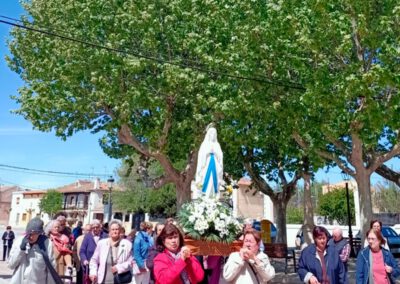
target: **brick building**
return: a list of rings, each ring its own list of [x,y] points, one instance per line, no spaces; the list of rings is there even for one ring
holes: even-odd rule
[[[4,226],[8,225],[11,210],[12,206],[12,196],[13,192],[15,192],[21,190],[18,186],[4,186],[0,185],[0,225],[4,225]]]

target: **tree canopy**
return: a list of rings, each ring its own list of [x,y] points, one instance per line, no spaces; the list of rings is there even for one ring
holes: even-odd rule
[[[337,221],[339,225],[348,225],[348,221],[347,202],[346,192],[344,188],[340,189],[339,188],[331,191],[320,196],[317,211],[321,216],[327,217],[330,223]],[[351,219],[352,225],[356,224],[355,223],[355,215],[354,198],[352,192],[350,192],[349,200]]]
[[[63,194],[55,190],[48,190],[40,201],[39,203],[39,207],[42,212],[49,214],[50,217],[62,210],[63,200]]]
[[[223,99],[218,96],[226,86],[216,85],[212,74],[195,70],[202,68],[202,59],[215,49],[213,29],[213,24],[224,24],[213,19],[212,3],[193,3],[189,1],[150,2],[142,3],[127,1],[85,1],[81,2],[47,1],[34,0],[23,2],[28,15],[23,18],[23,24],[44,32],[17,28],[12,31],[12,39],[9,43],[12,56],[8,59],[10,67],[19,74],[26,84],[20,89],[20,95],[15,98],[20,107],[17,112],[33,123],[35,128],[44,131],[54,130],[56,135],[64,139],[78,131],[89,130],[95,132],[106,131],[101,143],[107,154],[113,157],[127,157],[134,151],[144,156],[158,160],[166,173],[153,181],[153,187],[158,188],[168,183],[174,183],[177,188],[178,204],[190,198],[189,188],[195,169],[196,153],[195,146],[199,145],[206,124],[217,119],[215,109]],[[186,160],[188,165],[177,169],[175,161]]]
[[[400,5],[394,0],[381,2],[319,0],[295,1],[193,1],[183,0],[138,2],[111,0],[92,0],[76,2],[32,0],[23,2],[28,15],[23,17],[23,24],[37,30],[16,28],[9,43],[11,54],[8,65],[26,82],[15,99],[21,108],[17,111],[41,131],[53,131],[64,140],[78,131],[88,130],[106,133],[100,142],[105,152],[112,157],[129,157],[135,151],[145,159],[156,159],[163,169],[162,175],[150,180],[152,187],[159,188],[168,183],[175,185],[179,205],[190,198],[190,183],[193,179],[196,163],[197,151],[206,125],[212,121],[217,122],[228,170],[238,175],[249,173],[259,189],[275,198],[283,212],[300,176],[308,175],[326,163],[333,163],[356,179],[360,193],[362,222],[365,227],[372,214],[370,187],[370,175],[383,167],[383,163],[399,154],[399,73]],[[279,182],[285,190],[278,194],[271,191],[267,181]]]
[[[156,160],[147,160],[145,165],[139,155],[132,155],[132,158],[126,160],[118,170],[119,180],[119,186],[124,190],[114,192],[112,193],[113,205],[118,209],[133,212],[144,212],[149,213],[154,216],[169,217],[176,215],[176,193],[173,185],[166,185],[157,190],[150,187],[148,181],[161,174],[162,169]]]

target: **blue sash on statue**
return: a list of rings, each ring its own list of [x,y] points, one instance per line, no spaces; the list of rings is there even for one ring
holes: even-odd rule
[[[203,185],[202,192],[205,193],[206,193],[207,188],[208,184],[210,181],[211,174],[212,174],[214,189],[214,193],[217,193],[218,191],[217,185],[218,187],[217,178],[216,164],[215,160],[214,155],[212,152],[210,155],[210,159],[204,182]]]

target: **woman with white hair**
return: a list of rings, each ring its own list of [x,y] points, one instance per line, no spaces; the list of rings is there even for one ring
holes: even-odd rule
[[[89,267],[90,267],[89,272],[90,278],[92,282],[101,284],[126,283],[130,283],[132,280],[131,264],[132,260],[132,245],[130,241],[120,238],[120,232],[123,224],[118,220],[112,220],[109,224],[109,237],[99,241],[90,262]]]
[[[47,224],[45,229],[45,233],[49,238],[53,245],[53,251],[54,257],[56,261],[56,271],[60,276],[64,275],[68,276],[72,276],[73,272],[72,259],[72,252],[69,248],[69,238],[65,235],[59,232],[60,228],[60,222],[57,220],[52,220]]]

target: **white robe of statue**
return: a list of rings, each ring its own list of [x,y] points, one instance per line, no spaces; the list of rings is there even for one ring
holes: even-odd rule
[[[194,199],[201,195],[211,198],[219,198],[220,194],[219,188],[223,183],[223,154],[220,145],[217,140],[217,130],[213,127],[209,127],[205,137],[199,149],[197,166],[194,184],[192,184],[193,196]]]

